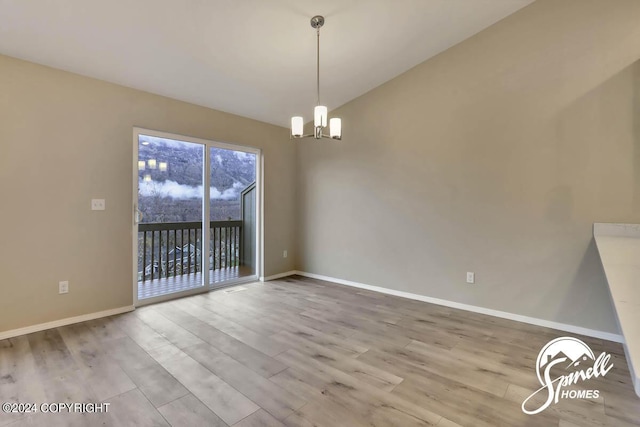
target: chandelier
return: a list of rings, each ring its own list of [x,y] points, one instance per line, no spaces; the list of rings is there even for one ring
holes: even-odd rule
[[[316,139],[327,138],[341,140],[342,135],[341,122],[341,118],[331,118],[329,121],[329,136],[323,134],[323,129],[327,127],[328,114],[328,110],[326,106],[320,105],[320,55],[319,51],[320,47],[320,29],[323,25],[325,21],[324,17],[319,15],[312,17],[310,22],[312,28],[316,29],[317,35],[317,97],[317,103],[314,112],[314,134],[304,135],[304,121],[302,116],[295,116],[291,118],[291,138],[301,138],[312,137]]]

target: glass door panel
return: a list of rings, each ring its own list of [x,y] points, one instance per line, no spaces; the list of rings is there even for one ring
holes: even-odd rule
[[[137,208],[138,212],[137,289],[138,300],[161,297],[166,295],[192,291],[204,287],[203,266],[203,225],[204,177],[204,161],[205,145],[196,143],[141,134],[138,134],[138,165]]]
[[[257,154],[223,148],[209,147],[210,171],[210,242],[209,246],[210,284],[216,286],[244,277],[256,275],[256,182]]]

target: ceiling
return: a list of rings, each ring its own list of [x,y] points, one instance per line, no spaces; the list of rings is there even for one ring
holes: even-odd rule
[[[103,80],[279,125],[288,126],[290,115],[302,115],[310,121],[315,103],[315,32],[308,23],[312,15],[321,14],[327,19],[321,33],[321,101],[332,110],[478,32],[528,4],[534,0],[174,0],[0,0],[0,53]]]

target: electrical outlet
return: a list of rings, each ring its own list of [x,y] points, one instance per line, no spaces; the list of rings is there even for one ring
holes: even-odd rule
[[[283,252],[283,258],[287,258],[288,256],[288,252],[289,251],[285,250]]]
[[[106,204],[105,199],[92,199],[91,202],[91,209],[94,210],[105,210],[106,208]]]
[[[59,283],[59,294],[65,294],[69,292],[69,282],[67,281],[62,281],[60,282]]]
[[[466,281],[467,283],[471,284],[475,283],[475,273],[473,272],[467,272]]]

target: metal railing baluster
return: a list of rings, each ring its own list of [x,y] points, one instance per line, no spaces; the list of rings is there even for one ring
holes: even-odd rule
[[[176,275],[176,265],[177,245],[177,230],[173,229],[174,233],[173,252],[173,276],[175,279]]]
[[[155,245],[155,231],[152,231],[151,234],[151,273],[150,271],[151,280],[154,280],[154,266],[155,248],[154,243]]]
[[[145,282],[146,280],[146,265],[147,237],[147,231],[143,231],[143,254],[142,275],[142,281]]]

